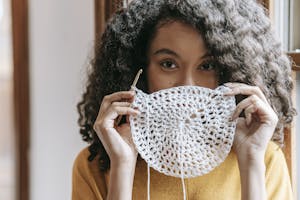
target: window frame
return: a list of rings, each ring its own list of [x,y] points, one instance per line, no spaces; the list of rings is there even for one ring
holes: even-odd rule
[[[28,17],[28,0],[11,0],[12,30],[13,76],[14,119],[16,152],[16,199],[21,200],[29,200],[29,150],[30,128],[30,120],[29,77],[29,62]]]

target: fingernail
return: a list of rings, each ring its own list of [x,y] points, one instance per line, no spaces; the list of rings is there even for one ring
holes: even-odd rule
[[[224,84],[226,86],[231,86],[233,84],[229,82]]]

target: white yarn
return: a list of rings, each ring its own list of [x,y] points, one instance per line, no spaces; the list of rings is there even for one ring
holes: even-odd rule
[[[164,174],[181,178],[183,189],[184,200],[186,197],[184,179],[203,175],[208,173],[223,162],[230,152],[233,142],[236,125],[236,122],[231,122],[230,119],[236,106],[234,97],[230,96],[224,96],[223,93],[231,89],[223,86],[220,86],[214,90],[207,88],[196,86],[179,86],[147,94],[140,90],[134,87],[136,94],[132,107],[137,107],[142,114],[129,117],[133,140],[137,150],[141,156],[147,163],[147,171],[148,175],[147,184],[147,198],[150,200],[150,167]]]

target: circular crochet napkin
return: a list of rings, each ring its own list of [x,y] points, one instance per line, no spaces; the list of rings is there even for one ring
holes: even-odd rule
[[[136,95],[131,107],[137,107],[142,113],[136,116],[129,116],[130,123],[133,140],[137,150],[143,159],[147,162],[149,166],[160,172],[171,176],[189,178],[207,174],[223,162],[230,152],[233,142],[235,132],[236,122],[231,122],[230,119],[236,106],[234,97],[230,96],[224,96],[223,92],[230,90],[226,87],[220,86],[214,90],[207,88],[196,86],[179,86],[147,94],[135,87]]]

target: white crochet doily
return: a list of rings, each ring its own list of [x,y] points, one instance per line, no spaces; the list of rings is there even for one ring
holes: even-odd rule
[[[230,152],[233,142],[235,131],[236,123],[229,121],[236,106],[234,97],[230,96],[224,96],[223,92],[230,90],[224,86],[220,86],[214,90],[197,86],[180,86],[162,90],[149,94],[147,94],[135,87],[136,95],[132,107],[137,107],[142,113],[137,116],[130,116],[130,123],[133,140],[140,155],[147,162],[149,166],[164,174],[177,177],[191,178],[205,174],[211,171],[223,162]]]

